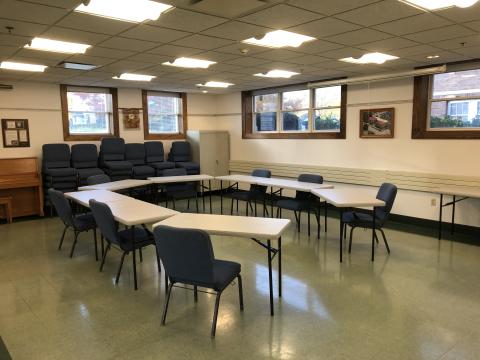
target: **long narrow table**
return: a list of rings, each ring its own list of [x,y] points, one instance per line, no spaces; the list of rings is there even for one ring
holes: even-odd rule
[[[177,176],[155,177],[150,177],[146,179],[157,185],[172,183],[193,182],[200,182],[201,189],[202,195],[203,207],[203,211],[205,211],[205,203],[204,190],[208,189],[209,193],[210,213],[212,213],[212,200],[211,185],[211,181],[215,177],[205,174],[201,174],[197,175],[189,175]],[[204,181],[208,181],[208,187],[204,186]],[[155,189],[155,193],[157,194],[158,189]]]
[[[275,256],[278,256],[278,271],[279,281],[278,288],[279,298],[282,294],[282,274],[281,251],[281,236],[291,222],[289,219],[278,219],[251,217],[209,214],[199,214],[181,213],[153,225],[153,227],[160,225],[164,225],[179,228],[190,228],[203,230],[212,235],[235,236],[239,237],[250,238],[258,244],[267,250],[267,254],[269,278],[270,310],[271,317],[274,315],[273,296],[272,261]],[[278,248],[273,248],[270,241],[278,239]]]
[[[375,228],[375,220],[376,216],[375,211],[375,207],[385,206],[385,202],[376,198],[376,195],[369,192],[358,189],[350,189],[318,189],[312,190],[312,194],[322,198],[336,207],[340,209],[340,239],[339,237],[340,262],[343,262],[343,247],[344,227],[343,218],[344,208],[372,207],[372,237],[371,260],[374,261]]]
[[[461,187],[443,187],[435,189],[434,192],[440,194],[439,218],[438,223],[438,239],[441,240],[442,234],[442,222],[443,208],[448,206],[452,206],[451,227],[451,234],[453,235],[455,227],[455,213],[456,203],[464,200],[470,198],[475,198],[480,199],[480,188],[470,187]],[[443,203],[444,197],[445,195],[452,196],[452,201]]]
[[[105,203],[109,206],[116,221],[125,225],[131,227],[133,235],[135,226],[157,222],[178,214],[179,212],[153,204],[139,200],[117,193],[104,190],[93,190],[89,191],[82,191],[66,193],[66,197],[86,207],[89,207],[89,200],[92,199]],[[132,255],[134,278],[134,289],[138,290],[136,267],[136,251],[133,245]],[[135,242],[134,237],[131,242]]]
[[[77,189],[83,191],[88,190],[100,190],[117,191],[129,189],[138,187],[151,185],[153,183],[149,180],[127,179],[122,180],[93,185],[89,185],[80,187]]]

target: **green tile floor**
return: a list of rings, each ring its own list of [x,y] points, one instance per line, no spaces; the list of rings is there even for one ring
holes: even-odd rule
[[[245,312],[239,313],[237,285],[226,290],[221,301],[216,340],[209,339],[214,296],[201,294],[196,305],[193,300],[193,293],[174,288],[166,327],[159,326],[164,296],[163,274],[157,272],[153,248],[144,251],[144,261],[138,268],[140,289],[135,293],[132,282],[131,259],[127,258],[119,285],[112,284],[120,254],[111,250],[103,273],[99,273],[93,254],[93,242],[89,233],[81,235],[74,259],[68,257],[72,236],[66,238],[63,251],[56,251],[62,228],[59,218],[47,218],[0,225],[0,334],[13,359],[267,359],[443,359],[480,359],[480,282],[480,247],[446,240],[438,242],[433,231],[423,231],[423,235],[399,230],[411,230],[403,226],[385,230],[393,253],[388,257],[383,245],[378,245],[376,262],[370,263],[370,233],[357,229],[352,254],[346,256],[343,265],[338,262],[338,219],[329,218],[329,232],[318,241],[306,235],[306,223],[299,236],[292,225],[283,238],[283,299],[275,298],[275,317],[269,317],[266,257],[263,249],[248,239],[213,237],[216,257],[241,262],[244,282]]]

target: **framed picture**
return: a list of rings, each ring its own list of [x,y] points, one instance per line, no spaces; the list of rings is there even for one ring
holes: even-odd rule
[[[140,129],[140,109],[138,108],[122,108],[123,118],[124,129],[129,130],[133,130]]]
[[[2,129],[3,145],[5,148],[14,147],[30,147],[28,119],[2,119]]]
[[[364,109],[360,110],[360,138],[394,138],[394,118],[395,113],[394,108],[381,108],[379,109]]]

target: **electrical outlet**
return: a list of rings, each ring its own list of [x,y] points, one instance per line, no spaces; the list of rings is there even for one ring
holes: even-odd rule
[[[431,201],[431,206],[436,206],[436,204],[437,202],[435,198],[432,198]]]

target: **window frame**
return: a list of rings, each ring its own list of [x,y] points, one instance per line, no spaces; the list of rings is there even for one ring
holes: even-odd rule
[[[117,88],[90,86],[83,86],[60,84],[60,93],[62,117],[63,133],[64,141],[99,141],[105,137],[112,137],[119,136],[119,126],[118,103],[118,92]],[[70,134],[68,101],[67,97],[68,87],[76,87],[98,89],[107,89],[109,94],[112,96],[112,129],[114,131],[109,134]]]
[[[430,115],[432,98],[431,94],[433,86],[433,75],[424,75],[414,77],[414,88],[412,114],[412,130],[411,139],[480,139],[480,128],[471,128],[467,130],[460,128],[430,128]],[[480,68],[480,62],[465,61],[447,64],[447,72],[467,70]],[[453,101],[460,101],[465,99],[457,98]],[[461,67],[458,69],[454,68],[457,66]],[[434,100],[439,102],[439,99]],[[450,65],[452,68],[448,68]]]
[[[241,95],[242,109],[242,138],[245,139],[346,139],[346,120],[347,98],[347,85],[341,85],[340,123],[340,127],[339,131],[333,131],[315,130],[313,123],[313,116],[315,108],[315,88],[309,89],[306,83],[302,83],[279,87],[275,87],[246,91],[242,91]],[[306,89],[310,90],[310,108],[308,109],[309,121],[308,130],[283,131],[282,111],[283,93],[286,92]],[[253,101],[255,96],[262,94],[271,94],[274,93],[279,93],[279,98],[277,106],[277,131],[256,131],[254,124],[255,120],[254,115],[255,114]]]
[[[144,140],[168,140],[185,139],[188,127],[187,116],[187,94],[183,93],[163,91],[146,90],[142,90],[143,123],[144,135]],[[179,133],[163,133],[165,134],[151,133],[149,132],[148,119],[148,97],[149,93],[167,94],[173,94],[178,96],[182,101],[182,121],[179,122]]]

